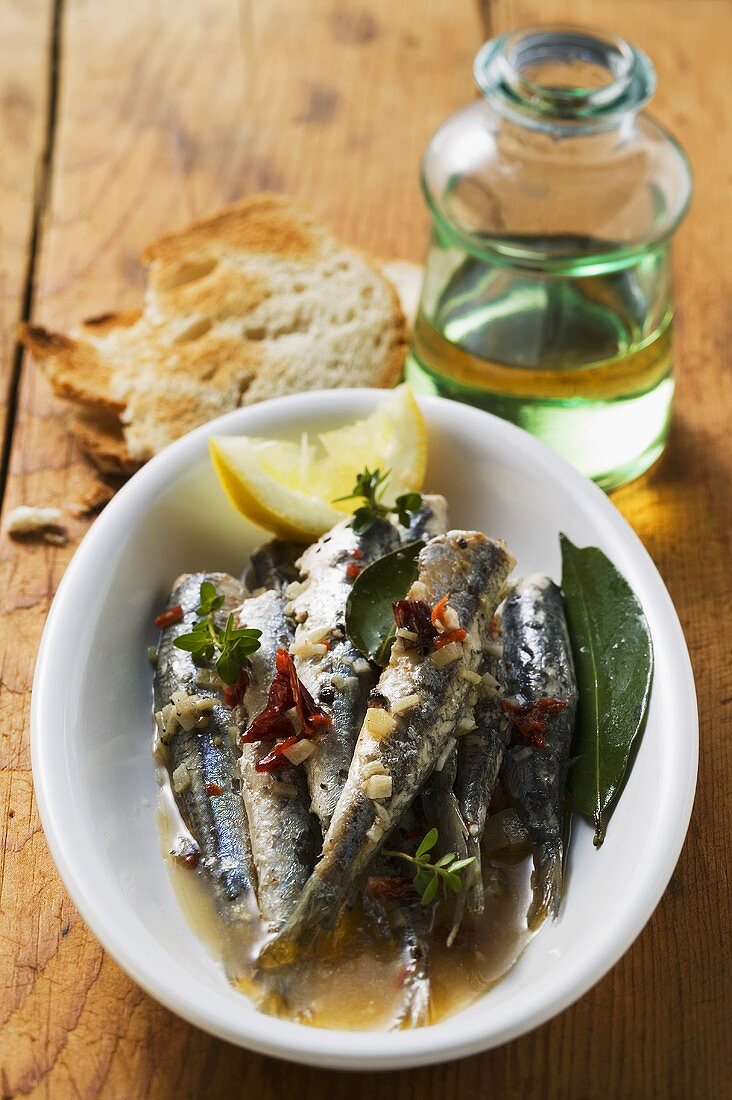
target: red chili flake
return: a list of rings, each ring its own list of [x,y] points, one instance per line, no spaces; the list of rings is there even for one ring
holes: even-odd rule
[[[350,579],[354,579],[360,575],[361,570],[360,566],[354,563],[349,563],[346,568],[346,576]]]
[[[269,690],[267,705],[263,711],[253,719],[240,741],[245,743],[274,740],[292,735],[292,726],[286,714],[292,707],[296,707],[306,737],[314,736],[324,728],[330,728],[331,717],[318,706],[298,677],[292,657],[285,649],[278,649],[276,655],[276,673]]]
[[[435,604],[431,612],[431,622],[436,627],[438,623],[442,618],[447,607],[448,597],[446,594]]]
[[[225,687],[223,699],[225,705],[233,709],[243,700],[246,691],[249,684],[249,676],[246,670],[243,669],[236,681],[232,684]]]
[[[161,630],[165,629],[170,626],[178,624],[182,622],[184,617],[183,610],[181,605],[176,605],[157,616],[154,620],[154,625]]]
[[[439,649],[444,647],[453,642],[460,642],[464,641],[467,635],[467,631],[463,628],[459,628],[439,635],[434,642],[434,649]]]
[[[181,857],[180,856],[180,861],[187,869],[195,869],[199,863],[200,853],[198,850],[191,850]]]
[[[298,742],[299,738],[293,735],[275,745],[274,749],[267,755],[255,763],[255,769],[260,772],[271,772],[287,765],[289,762],[287,758],[284,754],[286,750]]]
[[[351,552],[352,557],[359,559],[363,558],[363,553],[361,549],[355,547]]]
[[[415,889],[411,879],[407,877],[383,877],[381,878],[371,878],[368,883],[369,893],[378,901],[414,900],[420,896]]]
[[[215,795],[219,795],[223,793],[223,789],[218,783],[214,782],[207,782],[204,789],[206,794],[210,796]]]
[[[518,704],[505,699],[501,701],[501,708],[518,734],[531,744],[539,748],[544,746],[548,726],[543,716],[559,712],[566,708],[567,702],[547,697],[542,697],[532,703]]]
[[[425,601],[404,599],[393,602],[392,606],[397,627],[409,630],[417,635],[415,646],[425,653],[429,650],[437,636],[437,631],[431,620],[429,605]]]

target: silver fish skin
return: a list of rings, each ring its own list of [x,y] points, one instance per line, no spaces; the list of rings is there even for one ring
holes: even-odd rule
[[[447,531],[448,527],[448,505],[445,497],[439,494],[422,494],[422,507],[411,516],[410,523],[406,526],[397,523],[401,541],[405,544],[424,539],[430,539]]]
[[[520,696],[530,703],[546,697],[564,702],[565,708],[556,713],[543,715],[547,728],[544,747],[534,747],[515,734],[503,760],[503,775],[518,812],[528,828],[534,847],[534,868],[533,900],[528,915],[529,925],[535,927],[547,915],[557,916],[562,892],[564,791],[578,698],[573,661],[561,590],[550,578],[537,574],[524,579],[507,598],[502,612],[506,692],[508,697]]]
[[[175,638],[189,631],[195,620],[202,580],[210,580],[227,599],[220,614],[222,621],[241,601],[243,590],[240,582],[225,574],[185,574],[175,582],[168,607],[182,606],[184,620],[163,630],[159,644],[154,679],[154,708],[159,713],[170,701],[173,693],[182,690],[191,695],[211,697],[217,701],[204,728],[187,731],[179,726],[168,739],[170,773],[184,763],[190,777],[189,787],[174,794],[179,810],[200,851],[199,866],[210,884],[218,910],[228,920],[248,919],[256,914],[255,879],[247,819],[240,795],[234,720],[231,710],[222,703],[218,691],[196,684],[197,669],[190,654],[173,646]],[[209,783],[222,790],[220,794],[206,794]]]
[[[425,653],[407,647],[401,637],[394,642],[388,666],[382,671],[373,700],[381,722],[385,717],[389,728],[378,733],[368,713],[360,732],[348,778],[324,842],[323,856],[312,875],[290,920],[265,950],[264,966],[277,966],[289,963],[320,926],[333,924],[373,857],[446,750],[467,704],[471,685],[464,671],[476,671],[482,656],[483,638],[506,579],[514,563],[505,546],[478,532],[454,531],[431,540],[418,555],[418,578],[406,598],[424,600],[432,607],[445,596],[467,634],[464,644],[456,644],[456,659],[444,665],[445,649]],[[371,779],[378,774],[391,776],[391,796],[375,800],[367,793]],[[399,712],[398,701],[417,694],[418,706]]]
[[[243,743],[239,766],[244,804],[247,813],[252,851],[257,873],[259,906],[262,919],[272,931],[280,926],[290,914],[313,868],[320,837],[316,840],[316,823],[309,810],[309,796],[303,767],[289,764],[270,774],[257,771],[256,764],[272,750],[272,742]],[[239,613],[239,625],[261,630],[260,648],[250,656],[249,682],[244,698],[244,708],[250,719],[260,714],[267,704],[269,689],[276,672],[275,660],[277,648],[289,649],[294,633],[293,623],[284,615],[284,597],[281,592],[272,590],[244,601]]]
[[[251,594],[260,589],[279,589],[291,582],[299,580],[299,573],[296,563],[302,554],[304,548],[302,544],[285,540],[273,539],[259,547],[252,555],[250,562],[243,576],[243,582]]]
[[[472,712],[476,727],[459,738],[454,790],[459,812],[467,827],[469,851],[476,859],[472,885],[468,895],[467,904],[471,912],[482,912],[484,905],[481,866],[481,843],[488,811],[496,786],[505,749],[508,742],[508,721],[500,709],[500,695],[504,678],[502,659],[495,651],[501,643],[500,632],[490,629],[486,645],[495,652],[486,651],[479,672],[486,679],[477,688],[477,699]]]
[[[377,676],[373,666],[363,658],[345,634],[345,609],[354,579],[349,573],[368,565],[397,547],[399,538],[396,528],[387,520],[379,519],[363,534],[356,534],[347,518],[303,553],[298,564],[304,581],[289,587],[287,593],[294,594],[288,610],[297,625],[293,650],[298,676],[314,698],[332,717],[331,729],[318,736],[316,750],[305,762],[312,810],[320,820],[323,836],[327,830],[347,777],[357,737],[365,714],[369,692],[375,684]],[[325,640],[330,648],[307,655],[307,647],[313,642],[321,646]]]

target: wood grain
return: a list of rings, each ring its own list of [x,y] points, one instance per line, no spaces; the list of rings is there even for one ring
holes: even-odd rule
[[[648,49],[660,72],[654,111],[687,145],[696,172],[696,201],[677,248],[679,401],[669,454],[651,474],[614,497],[661,568],[687,632],[699,688],[703,740],[699,790],[689,839],[668,891],[646,930],[618,966],[581,1002],[538,1031],[494,1052],[427,1071],[353,1076],[296,1068],[226,1046],[177,1020],[135,987],[101,949],[71,907],[50,859],[33,802],[27,734],[32,665],[48,605],[84,524],[71,520],[68,548],[0,543],[0,584],[5,595],[0,638],[0,807],[4,816],[0,862],[0,1085],[3,1096],[238,1097],[368,1098],[383,1088],[402,1099],[463,1096],[693,1098],[729,1096],[732,1056],[729,816],[732,808],[732,664],[722,625],[730,605],[730,338],[732,187],[729,170],[732,136],[727,55],[732,33],[732,5],[722,0],[501,0],[480,6],[495,32],[524,22],[568,18],[616,30]],[[428,225],[416,180],[420,153],[437,122],[472,95],[470,60],[482,37],[477,7],[465,0],[333,1],[241,0],[136,0],[114,7],[99,0],[66,0],[60,15],[60,88],[52,134],[53,169],[35,259],[27,229],[33,170],[47,119],[52,11],[39,1],[1,0],[20,27],[18,72],[35,106],[9,170],[15,183],[1,194],[13,257],[3,288],[2,340],[21,309],[30,261],[36,269],[35,319],[64,327],[78,317],[138,301],[142,282],[136,254],[150,237],[249,190],[290,190],[310,202],[344,237],[379,254],[420,258]],[[87,490],[95,478],[67,438],[61,412],[30,363],[24,363],[4,512],[19,502],[66,505]]]
[[[12,427],[20,363],[13,330],[30,303],[33,278],[33,259],[46,186],[48,180],[49,124],[52,117],[54,10],[52,0],[13,0],[0,6],[0,455],[0,498],[5,477],[9,445],[8,429]]]

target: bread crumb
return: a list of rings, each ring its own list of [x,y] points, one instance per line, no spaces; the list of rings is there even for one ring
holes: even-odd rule
[[[81,519],[91,518],[100,512],[113,498],[115,491],[112,487],[99,481],[94,485],[77,501],[70,504],[68,508],[72,515]]]
[[[6,520],[5,528],[8,535],[14,538],[22,538],[37,537],[56,545],[64,545],[67,540],[67,534],[62,525],[62,513],[58,508],[50,507],[36,507],[25,505],[20,505],[11,511]]]

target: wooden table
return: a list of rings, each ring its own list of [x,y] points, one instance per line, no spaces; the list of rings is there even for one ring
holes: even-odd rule
[[[3,0],[0,9],[0,211],[1,223],[2,514],[21,503],[65,506],[92,487],[96,478],[66,434],[62,409],[14,342],[13,325],[28,316],[65,329],[77,318],[139,302],[142,278],[136,256],[147,240],[248,191],[291,190],[309,203],[346,238],[379,255],[420,259],[428,223],[417,184],[418,158],[437,123],[472,95],[470,59],[483,38],[513,25],[566,18],[617,31],[648,50],[660,73],[654,111],[685,144],[695,169],[696,201],[676,247],[679,387],[676,421],[668,454],[652,474],[618,493],[614,500],[644,540],[671,591],[687,635],[698,683],[702,736],[699,790],[687,843],[666,895],[642,935],[609,976],[575,1006],[534,1033],[495,1051],[447,1066],[380,1077],[329,1073],[289,1066],[217,1042],[172,1016],[133,985],[88,932],[65,894],[47,850],[33,798],[28,745],[28,711],[35,654],[50,600],[86,523],[73,520],[68,547],[0,543],[2,709],[0,899],[0,1084],[3,1096],[150,1096],[371,1097],[384,1090],[397,1097],[699,1098],[732,1096],[732,976],[730,819],[732,815],[731,504],[732,183],[731,6],[727,0],[589,0],[384,0],[174,0]]]

